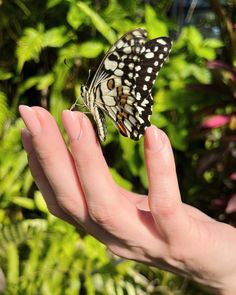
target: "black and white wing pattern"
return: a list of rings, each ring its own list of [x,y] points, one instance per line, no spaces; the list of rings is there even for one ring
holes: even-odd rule
[[[104,141],[106,137],[106,129],[104,113],[110,117],[117,127],[121,134],[134,140],[138,140],[144,134],[145,130],[150,124],[150,118],[152,111],[153,99],[151,93],[152,88],[158,74],[171,49],[172,44],[170,38],[166,37],[157,38],[146,42],[147,34],[144,29],[135,29],[122,36],[111,48],[105,56],[94,76],[89,86],[82,86],[81,90],[81,94],[87,106],[93,115],[98,128],[98,134],[100,139]]]

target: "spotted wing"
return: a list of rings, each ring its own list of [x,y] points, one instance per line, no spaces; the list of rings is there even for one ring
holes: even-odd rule
[[[157,75],[160,69],[168,55],[171,47],[171,42],[169,38],[158,38],[150,41],[145,44],[146,34],[146,30],[138,29],[125,34],[122,38],[115,43],[104,59],[97,72],[93,81],[93,88],[96,106],[104,111],[115,123],[121,134],[129,137],[134,140],[138,140],[144,133],[146,128],[150,125],[150,117],[152,110],[153,100],[151,94],[151,90]]]
[[[104,79],[113,75],[116,75],[123,66],[124,68],[127,62],[134,62],[138,60],[138,55],[141,51],[145,42],[147,35],[146,31],[142,29],[136,29],[125,34],[112,46],[103,59],[98,68],[90,85],[90,90]],[[118,62],[120,67],[119,69]],[[117,69],[117,73],[115,72]]]

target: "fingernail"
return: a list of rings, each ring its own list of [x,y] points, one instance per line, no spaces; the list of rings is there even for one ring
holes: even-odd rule
[[[66,110],[63,111],[63,116],[65,120],[64,121],[64,126],[68,135],[70,140],[78,140],[80,136],[81,130],[79,119],[76,115],[76,113],[72,111]]]
[[[22,118],[27,128],[32,135],[34,135],[40,132],[41,130],[41,126],[38,118],[35,111],[32,108],[25,105],[20,105],[19,107],[19,111]]]
[[[164,140],[162,132],[155,126],[151,125],[153,126],[150,127],[146,130],[145,141],[146,148],[153,151],[160,151],[164,145]]]
[[[30,132],[25,128],[26,129],[22,129],[21,134],[23,146],[27,153],[31,153],[32,149],[31,138]]]

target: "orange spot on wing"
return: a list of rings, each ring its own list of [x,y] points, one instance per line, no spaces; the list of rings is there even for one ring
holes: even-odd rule
[[[109,90],[112,90],[114,86],[114,79],[109,79],[107,83],[107,86]]]
[[[123,92],[123,87],[122,86],[118,86],[117,89],[117,93],[119,97],[122,96]]]
[[[126,137],[128,136],[127,133],[126,129],[124,125],[120,120],[117,124],[117,126],[121,134]]]
[[[127,95],[121,95],[120,99],[120,103],[123,108],[124,108],[124,107],[127,102]]]

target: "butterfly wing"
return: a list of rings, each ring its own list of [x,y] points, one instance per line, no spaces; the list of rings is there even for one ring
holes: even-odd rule
[[[138,132],[140,126],[139,119],[139,113],[137,107],[136,100],[135,96],[131,93],[133,89],[129,86],[124,84],[121,78],[113,75],[107,79],[103,80],[96,88],[96,106],[105,112],[112,120],[115,124],[119,131],[123,136],[129,137],[133,139],[138,139]]]
[[[106,54],[96,72],[90,85],[90,90],[95,86],[101,81],[107,77],[114,75],[116,75],[115,71],[118,70],[117,73],[119,73],[119,69],[122,70],[122,66],[126,67],[124,63],[130,60],[130,62],[135,61],[138,57],[137,55],[145,43],[147,35],[146,31],[142,29],[136,29],[125,34],[114,44]],[[119,61],[123,63],[119,64],[120,68],[118,66]]]
[[[144,133],[146,128],[150,125],[150,116],[152,112],[153,99],[151,95],[151,91],[157,75],[168,55],[171,48],[171,43],[170,39],[166,37],[154,39],[149,41],[145,44],[146,36],[146,31],[142,29],[138,29],[127,33],[115,43],[106,55],[98,69],[92,82],[90,88],[95,98],[95,105],[106,113],[113,121],[121,134],[137,141]]]

